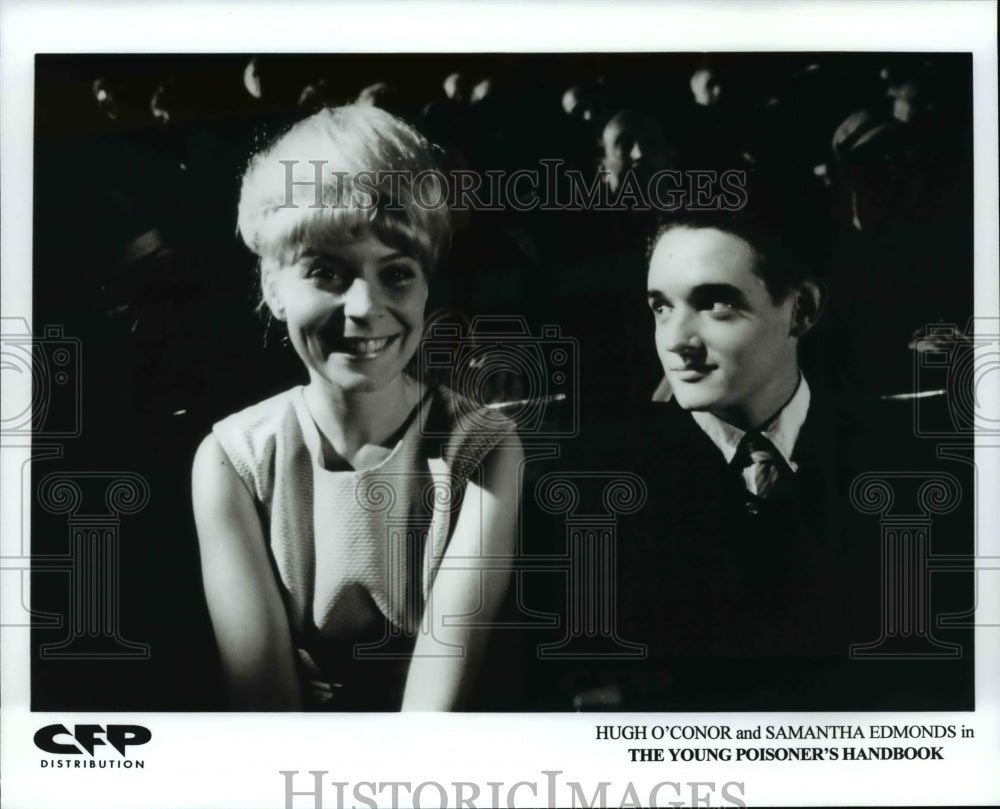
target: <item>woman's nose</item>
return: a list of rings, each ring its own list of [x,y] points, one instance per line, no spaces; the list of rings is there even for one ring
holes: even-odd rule
[[[357,319],[369,319],[378,314],[381,304],[378,292],[366,281],[360,278],[355,278],[344,295],[344,313],[346,317]]]
[[[633,145],[629,155],[631,160],[636,161],[642,160],[643,152],[642,147],[637,140]]]

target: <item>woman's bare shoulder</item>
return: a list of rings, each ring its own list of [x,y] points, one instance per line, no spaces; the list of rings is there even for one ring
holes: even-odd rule
[[[211,435],[215,438],[219,451],[227,457],[236,473],[259,500],[266,498],[272,486],[272,466],[279,444],[302,441],[302,432],[299,413],[302,387],[295,387],[247,407],[213,424]]]
[[[226,451],[214,433],[209,433],[201,442],[195,454],[192,467],[192,489],[195,500],[210,500],[227,492],[246,491],[246,487]]]
[[[236,430],[248,432],[279,421],[294,411],[296,400],[301,397],[301,386],[296,386],[245,407],[222,419],[213,426],[213,430]]]

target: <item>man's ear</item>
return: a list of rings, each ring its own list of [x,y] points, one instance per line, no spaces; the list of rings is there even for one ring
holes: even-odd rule
[[[825,297],[819,285],[811,280],[804,280],[794,293],[790,332],[792,336],[801,337],[807,333],[815,324],[819,318],[825,301]]]

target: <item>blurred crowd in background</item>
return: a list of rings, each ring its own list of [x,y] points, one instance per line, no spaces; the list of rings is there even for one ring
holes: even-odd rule
[[[800,242],[829,290],[817,362],[838,387],[876,394],[904,393],[912,388],[914,334],[932,322],[963,324],[972,312],[970,62],[961,55],[759,54],[617,55],[47,57],[39,66],[35,284],[44,291],[50,277],[72,307],[100,306],[141,349],[148,407],[169,413],[203,406],[220,372],[205,365],[239,356],[242,368],[257,345],[217,331],[217,324],[254,309],[253,262],[235,234],[235,205],[245,161],[289,123],[324,106],[352,103],[379,105],[411,122],[442,150],[442,167],[510,173],[556,159],[615,190],[628,171],[644,178],[661,169],[743,171],[779,190],[786,203],[788,238]],[[531,328],[558,323],[564,336],[581,339],[582,385],[619,397],[646,397],[658,371],[642,309],[645,244],[657,213],[637,212],[624,203],[618,211],[455,211],[453,250],[440,272],[431,305],[469,318],[479,315],[522,315]],[[228,381],[219,412],[258,395]],[[587,344],[597,325],[603,339]]]

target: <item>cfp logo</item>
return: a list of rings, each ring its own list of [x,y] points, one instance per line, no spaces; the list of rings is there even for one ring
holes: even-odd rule
[[[95,748],[110,743],[123,757],[127,757],[127,747],[145,744],[151,739],[151,733],[145,726],[131,725],[108,725],[106,729],[100,725],[87,724],[75,725],[73,734],[61,723],[40,728],[34,735],[34,743],[40,749],[51,754],[60,754],[81,755],[84,751],[93,757]],[[69,737],[73,742],[59,741],[57,737]],[[107,742],[100,738],[103,734]]]

